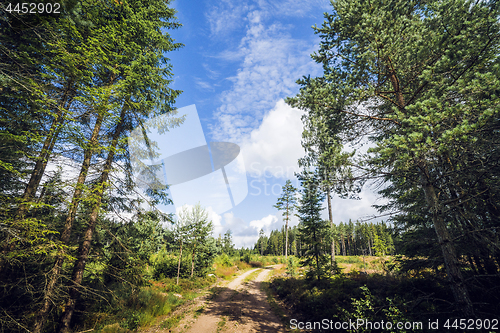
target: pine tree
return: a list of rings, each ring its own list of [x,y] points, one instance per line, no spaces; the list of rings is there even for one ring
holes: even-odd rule
[[[328,261],[323,254],[325,250],[324,245],[324,240],[329,228],[327,222],[321,219],[322,203],[324,199],[324,195],[321,191],[318,175],[309,171],[305,171],[298,176],[301,183],[302,188],[296,215],[297,215],[300,221],[299,228],[302,246],[307,248],[303,256],[302,263],[310,268],[309,277],[315,277],[319,280],[325,273],[324,266]]]
[[[228,256],[232,256],[234,253],[234,246],[232,238],[232,232],[229,228],[224,235],[223,239],[222,240],[223,252],[227,254]]]
[[[287,263],[288,249],[288,227],[289,221],[295,209],[296,199],[295,194],[297,190],[292,184],[290,180],[287,180],[285,184],[282,188],[282,193],[274,207],[279,210],[283,211],[283,216],[284,216],[283,220],[285,221],[285,258]]]
[[[334,120],[334,127],[339,130],[344,142],[358,142],[363,138],[370,138],[376,146],[363,157],[363,169],[372,177],[382,176],[400,189],[399,194],[403,195],[403,188],[411,187],[421,192],[416,198],[424,217],[431,219],[458,311],[469,317],[474,317],[474,310],[460,267],[455,239],[468,233],[483,234],[481,244],[494,243],[492,236],[482,228],[494,221],[488,216],[498,216],[498,209],[486,204],[500,193],[498,180],[492,173],[498,171],[498,114],[500,110],[497,93],[500,87],[498,59],[500,27],[498,20],[500,9],[496,2],[446,1],[350,1],[340,0],[332,2],[333,12],[325,15],[326,20],[322,27],[315,27],[316,32],[322,36],[321,48],[312,58],[323,64],[324,75],[318,78],[301,80],[302,89],[298,97],[290,101],[293,105],[309,110],[312,103],[327,117]],[[470,212],[474,218],[467,219],[462,212]],[[490,252],[488,258],[499,254]]]

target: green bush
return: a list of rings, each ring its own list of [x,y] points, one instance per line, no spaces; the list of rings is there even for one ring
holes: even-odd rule
[[[164,278],[172,278],[177,276],[178,268],[178,257],[170,254],[161,253],[152,260],[153,270],[153,278],[157,280]],[[191,273],[191,261],[189,257],[183,257],[181,261],[180,277],[185,278],[189,277]]]
[[[246,262],[249,265],[252,260],[252,256],[250,252],[248,252],[244,254],[242,258],[242,261]]]
[[[387,297],[385,301],[379,297],[374,297],[366,285],[359,288],[362,292],[362,296],[358,298],[352,298],[351,309],[349,312],[344,307],[339,309],[342,314],[340,318],[344,321],[355,321],[359,318],[363,318],[364,320],[373,322],[380,321],[395,323],[399,322],[402,323],[408,323],[413,321],[408,316],[403,314],[408,312],[402,300],[395,300]],[[386,331],[392,333],[398,332],[403,333],[411,332],[404,329],[398,329],[394,328]],[[373,331],[362,326],[355,331],[358,332],[371,332]],[[382,311],[376,311],[382,307]]]
[[[215,260],[215,262],[219,265],[221,265],[225,267],[229,267],[233,266],[233,264],[230,259],[228,255],[225,253],[221,254],[223,255],[218,256]]]
[[[299,260],[294,256],[289,256],[288,258],[287,273],[291,275],[292,276],[296,276],[297,272],[297,269],[299,264]]]
[[[140,321],[140,315],[137,313],[133,312],[125,317],[123,321],[120,324],[121,327],[127,329],[131,330],[135,330],[139,327]]]

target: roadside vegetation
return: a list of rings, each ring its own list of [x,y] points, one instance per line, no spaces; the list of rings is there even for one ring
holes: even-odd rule
[[[131,332],[154,325],[168,329],[176,326],[182,318],[178,315],[173,317],[172,313],[176,308],[205,293],[219,280],[229,280],[245,271],[284,262],[284,258],[277,256],[261,256],[248,250],[239,250],[231,249],[231,256],[223,253],[213,257],[208,268],[204,268],[203,273],[190,278],[191,264],[190,258],[186,258],[181,261],[181,277],[178,284],[176,279],[179,252],[167,252],[164,248],[150,257],[149,264],[144,270],[144,282],[142,286],[117,284],[107,286],[110,293],[105,297],[98,299],[90,297],[82,302],[81,309],[85,309],[86,315],[77,316],[75,322],[75,330],[81,331],[91,329],[97,332]],[[253,279],[257,274],[253,274],[245,280]],[[96,270],[93,274],[100,274]]]
[[[427,269],[407,270],[403,262],[393,257],[366,257],[366,275],[364,271],[363,257],[337,257],[339,270],[336,274],[316,279],[307,278],[307,267],[298,267],[298,273],[275,277],[270,284],[270,288],[275,296],[293,314],[287,319],[294,318],[300,321],[321,322],[324,318],[339,323],[353,321],[359,319],[374,322],[408,323],[414,326],[421,322],[423,329],[409,328],[405,329],[383,330],[387,332],[433,332],[437,330],[428,328],[429,322],[439,321],[441,329],[447,321],[451,325],[457,317],[453,296],[450,292],[443,265],[436,270]],[[498,294],[493,293],[485,297],[483,294],[476,293],[471,295],[477,311],[483,319],[496,319],[500,310],[498,303]],[[371,329],[362,329],[356,330],[337,330],[352,332],[371,332]]]
[[[153,131],[162,133],[181,125],[185,118],[177,113],[175,102],[181,91],[172,88],[174,75],[169,53],[183,47],[170,34],[181,25],[169,0],[61,0],[61,14],[25,15],[26,4],[0,2],[0,332],[129,332],[158,323],[166,329],[177,324],[183,315],[167,316],[219,280],[229,280],[241,271],[284,263],[267,289],[299,318],[309,321],[328,319],[338,322],[353,320],[422,322],[424,332],[435,319],[450,329],[458,328],[456,320],[497,319],[500,315],[500,10],[499,1],[443,0],[333,0],[323,23],[313,27],[320,43],[312,58],[324,71],[319,77],[306,76],[298,80],[298,93],[284,102],[302,111],[304,156],[298,160],[297,188],[287,179],[274,207],[282,213],[283,227],[278,230],[260,230],[254,247],[236,250],[231,231],[214,236],[214,227],[202,205],[183,206],[177,215],[164,213],[159,208],[172,203],[160,164],[144,164],[159,157],[158,143],[147,136]],[[332,197],[358,199],[367,183],[384,199],[376,207],[380,215],[364,221],[336,218]]]

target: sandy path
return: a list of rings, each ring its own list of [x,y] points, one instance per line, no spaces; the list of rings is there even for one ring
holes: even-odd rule
[[[285,332],[280,321],[273,313],[267,301],[265,292],[261,290],[261,283],[265,281],[273,267],[268,267],[263,269],[255,269],[244,273],[220,289],[219,294],[212,300],[208,302],[201,315],[195,321],[188,324],[183,322],[171,332],[202,333],[223,333],[236,332],[240,333],[255,332]],[[244,279],[257,270],[262,270],[255,279],[243,284]]]

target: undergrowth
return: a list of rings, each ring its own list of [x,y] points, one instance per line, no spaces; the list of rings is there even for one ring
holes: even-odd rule
[[[293,274],[293,263],[289,262],[288,276],[276,276],[269,286],[280,300],[294,312],[294,316],[300,321],[309,322],[320,322],[324,319],[334,322],[347,322],[362,319],[373,322],[411,323],[412,329],[385,329],[384,332],[411,332],[416,331],[413,325],[422,325],[417,330],[421,332],[436,332],[436,329],[429,329],[429,323],[437,320],[441,323],[445,323],[447,319],[460,318],[460,309],[454,306],[454,299],[446,279],[442,275],[423,272],[417,276],[400,272],[385,272],[385,261],[374,258],[372,267],[379,264],[379,272],[365,274],[354,269],[347,274],[341,273],[318,280],[310,280]],[[477,307],[477,314],[482,313],[483,318],[497,318],[499,310],[497,295],[491,294],[488,300],[477,298],[473,292],[471,295]],[[357,259],[353,258],[341,258],[339,266],[346,262],[358,264],[362,263],[362,257]],[[373,332],[377,330],[367,329],[362,327],[355,330],[344,330],[344,332]],[[480,304],[491,304],[487,307]]]
[[[150,280],[148,286],[137,288],[132,288],[131,286],[121,285],[113,286],[113,292],[112,296],[109,300],[101,302],[97,302],[92,305],[94,309],[89,316],[83,319],[83,325],[79,325],[79,329],[83,330],[91,327],[98,332],[131,332],[135,331],[140,327],[149,326],[156,323],[158,317],[170,314],[174,309],[183,304],[188,300],[195,298],[200,290],[214,283],[217,278],[213,277],[186,279],[181,279],[178,286],[174,278],[165,278],[158,281]],[[180,318],[175,317],[166,320],[160,325],[165,328],[175,324]]]

